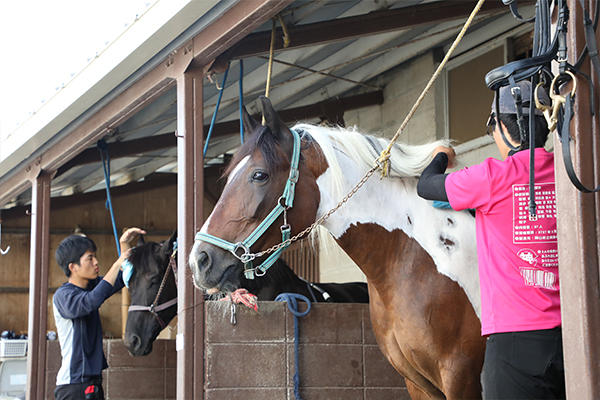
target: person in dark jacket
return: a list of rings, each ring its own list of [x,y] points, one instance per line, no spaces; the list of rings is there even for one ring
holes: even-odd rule
[[[128,258],[131,241],[139,235],[146,233],[138,228],[130,228],[124,232],[120,239],[121,255],[114,263],[104,277],[99,276],[99,265],[96,255],[96,244],[86,236],[72,235],[64,239],[57,248],[55,255],[58,264],[69,280],[58,288],[53,298],[53,311],[61,349],[62,363],[57,376],[55,395],[56,400],[70,399],[104,399],[102,387],[102,370],[108,367],[102,345],[102,328],[98,309],[104,301],[124,286],[121,269],[121,264]]]

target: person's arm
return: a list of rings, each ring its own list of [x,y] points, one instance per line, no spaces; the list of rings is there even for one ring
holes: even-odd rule
[[[119,241],[121,248],[121,255],[113,264],[107,273],[102,279],[106,281],[113,287],[119,286],[118,287],[117,291],[123,287],[122,279],[117,280],[118,277],[121,270],[121,265],[129,256],[132,241],[140,235],[147,234],[144,230],[134,227],[126,230],[122,235]]]
[[[449,147],[440,146],[434,150],[434,157],[430,164],[424,170],[419,179],[417,186],[417,192],[420,197],[430,200],[448,201],[445,185],[447,174],[445,174],[446,168],[454,163],[455,152]]]
[[[85,316],[98,309],[101,305],[112,293],[113,287],[107,282],[101,281],[91,290],[84,290],[74,286],[61,289],[57,291],[54,297],[54,303],[60,313],[64,318],[71,319],[80,318]]]

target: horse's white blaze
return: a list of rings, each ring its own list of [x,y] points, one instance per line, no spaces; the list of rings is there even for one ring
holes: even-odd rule
[[[439,272],[454,280],[464,289],[478,316],[480,316],[480,298],[475,235],[475,220],[469,213],[437,209],[432,206],[432,202],[420,198],[416,192],[417,179],[413,177],[379,179],[373,176],[352,198],[323,224],[338,239],[353,225],[360,223],[374,223],[390,231],[400,229],[413,238],[428,252],[434,261]],[[334,177],[335,171],[343,171],[343,194],[347,194],[363,176],[367,169],[333,146],[339,165],[329,169],[317,179],[321,197],[317,217],[321,216],[334,207],[341,198],[332,198],[332,189],[340,184],[339,175]],[[324,142],[328,137],[317,134],[303,126],[323,148],[329,145]],[[378,251],[375,246],[372,251]]]
[[[229,176],[227,182],[227,184],[236,179],[237,176],[241,170],[249,160],[251,156],[247,155],[240,161],[232,171]]]

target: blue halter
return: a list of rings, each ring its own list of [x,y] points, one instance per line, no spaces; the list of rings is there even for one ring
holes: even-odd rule
[[[287,221],[287,210],[293,207],[293,203],[295,190],[295,186],[298,180],[299,174],[298,166],[300,157],[300,136],[295,130],[291,130],[294,140],[294,144],[289,175],[282,195],[279,199],[277,204],[273,209],[249,236],[245,240],[235,243],[230,242],[207,233],[199,232],[195,235],[195,240],[202,241],[215,245],[230,252],[244,264],[244,274],[247,279],[254,279],[254,276],[260,276],[264,275],[267,269],[278,259],[281,254],[289,245],[288,243],[272,253],[261,265],[254,267],[252,262],[257,255],[250,253],[250,248],[276,220],[283,212],[283,224],[280,228],[282,235],[282,243],[290,238],[291,228]]]

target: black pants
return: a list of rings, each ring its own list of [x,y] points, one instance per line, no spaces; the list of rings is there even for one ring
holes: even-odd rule
[[[81,383],[61,385],[57,386],[54,392],[55,400],[86,400],[85,390],[91,385],[96,385],[98,392],[95,397],[88,397],[88,399],[100,400],[104,400],[104,394],[101,379],[91,382]]]
[[[552,329],[518,332],[499,333],[490,335],[487,340],[484,365],[482,375],[483,395],[484,399],[562,399],[566,398],[565,387],[561,327]]]

